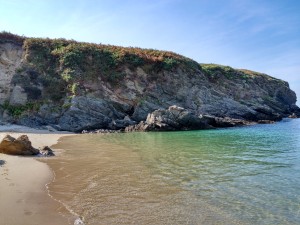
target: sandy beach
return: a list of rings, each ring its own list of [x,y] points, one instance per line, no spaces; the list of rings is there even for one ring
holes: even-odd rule
[[[37,160],[37,158],[31,157],[23,157],[0,154],[0,225],[19,225],[50,224],[48,225],[73,224],[57,212],[62,210],[62,205],[51,198],[48,194],[46,184],[52,181],[53,177],[53,173],[47,165]],[[41,147],[45,145],[50,146],[57,143],[59,138],[65,136],[73,134],[64,132],[53,132],[46,130],[38,130],[26,127],[13,125],[6,125],[4,126],[0,126],[0,141],[7,134],[8,134],[16,138],[23,134],[27,134],[34,148]],[[52,149],[57,152],[57,149]]]

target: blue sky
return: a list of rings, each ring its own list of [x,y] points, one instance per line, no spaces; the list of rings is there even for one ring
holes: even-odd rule
[[[133,46],[173,51],[191,58],[201,63],[215,63],[262,72],[287,81],[300,98],[300,0],[294,0],[97,0],[0,0],[0,29],[21,35],[36,37],[64,38],[82,41],[125,46]]]

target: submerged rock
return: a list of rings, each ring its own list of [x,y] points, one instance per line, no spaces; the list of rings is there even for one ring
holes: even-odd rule
[[[101,129],[98,129],[94,130],[88,130],[90,131],[86,130],[84,130],[80,133],[85,134],[101,134],[116,133],[120,133],[121,131],[122,130],[117,130]]]
[[[39,149],[41,155],[44,156],[48,157],[51,156],[55,156],[54,152],[53,151],[50,147],[46,146],[43,146],[43,147]]]
[[[261,124],[271,124],[275,123],[275,121],[267,120],[259,120],[258,123]]]
[[[16,139],[13,137],[9,135],[6,135],[3,139],[0,144],[0,153],[8,154],[13,155],[37,155],[39,152],[39,150],[33,147],[31,144],[27,135],[22,135]]]
[[[241,126],[254,124],[256,123],[247,120],[231,118],[229,117],[223,117],[225,118],[220,117],[216,117],[208,115],[204,115],[203,118],[207,119],[207,123],[214,127],[218,128],[221,127],[221,128],[228,127]]]

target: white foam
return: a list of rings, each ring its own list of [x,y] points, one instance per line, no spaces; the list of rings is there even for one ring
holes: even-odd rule
[[[52,198],[55,201],[63,205],[71,214],[72,215],[78,218],[74,221],[74,225],[85,225],[83,221],[84,219],[83,217],[83,220],[79,218],[79,215],[75,212],[66,204],[60,200],[57,199],[52,196],[49,189],[49,184],[55,181],[56,175],[54,171],[51,167],[48,166],[52,172],[53,176],[53,177],[52,181],[46,184],[45,186],[48,193],[48,196]],[[69,219],[71,219],[70,217]]]
[[[79,218],[78,218],[74,221],[74,225],[84,225],[84,222]]]

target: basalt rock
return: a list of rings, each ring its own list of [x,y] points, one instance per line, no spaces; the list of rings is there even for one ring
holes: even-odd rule
[[[39,152],[39,150],[33,147],[31,144],[30,140],[29,140],[27,135],[22,135],[16,139],[13,137],[9,135],[6,135],[3,139],[0,144],[0,153],[8,154],[13,155],[24,155],[22,156],[37,155]]]

